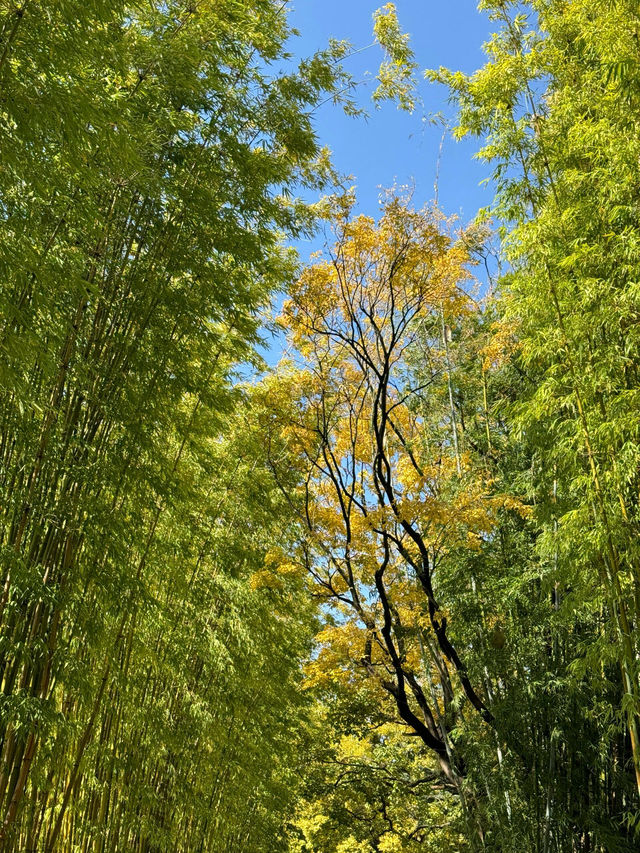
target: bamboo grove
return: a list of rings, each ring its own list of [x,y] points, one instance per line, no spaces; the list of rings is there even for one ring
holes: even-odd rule
[[[315,112],[328,101],[356,116],[362,111],[344,40],[298,63],[291,58],[288,4],[279,0],[0,0],[0,759],[0,851],[35,853],[624,853],[640,846],[640,440],[639,352],[640,12],[633,0],[482,0],[493,29],[484,66],[470,76],[443,68],[425,72],[432,85],[445,85],[458,116],[454,134],[475,136],[495,192],[494,204],[465,226],[400,189],[385,193],[377,219],[359,212],[356,192],[338,176],[316,136]],[[415,109],[418,62],[390,4],[374,13],[374,39],[384,54],[373,99]],[[284,352],[277,366],[267,370],[256,350],[275,304]],[[304,267],[290,245],[309,233],[325,234],[324,247]]]

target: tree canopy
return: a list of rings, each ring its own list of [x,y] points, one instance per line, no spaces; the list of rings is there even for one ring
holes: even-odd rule
[[[358,119],[366,109],[348,65],[355,48],[339,37],[305,60],[291,57],[288,5],[277,0],[85,0],[6,0],[0,11],[0,739],[0,851],[40,853],[625,853],[640,844],[640,420],[638,416],[640,12],[631,0],[482,0],[496,32],[485,46],[486,64],[472,74],[441,68],[424,72],[433,85],[445,84],[458,115],[454,136],[476,136],[496,196],[467,224],[397,188],[383,193],[377,217],[359,211],[356,192],[318,141],[314,116],[328,101]],[[416,110],[419,63],[391,3],[373,15],[374,40],[383,53],[372,101]],[[257,352],[264,330],[274,321],[284,342],[278,365],[268,369]],[[323,247],[306,262],[297,256],[295,240],[324,233]]]

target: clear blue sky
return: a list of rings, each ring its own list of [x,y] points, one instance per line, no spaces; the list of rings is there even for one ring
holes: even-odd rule
[[[356,186],[359,210],[374,217],[379,213],[378,199],[381,188],[410,184],[415,186],[414,204],[418,207],[432,200],[442,129],[429,123],[424,117],[442,112],[452,121],[456,111],[448,104],[446,88],[425,82],[420,71],[422,104],[411,116],[399,110],[394,104],[385,104],[377,111],[369,101],[376,86],[375,76],[383,54],[377,46],[352,57],[345,63],[356,80],[369,80],[359,88],[358,98],[370,114],[370,119],[350,118],[329,102],[316,113],[316,127],[320,141],[332,150],[334,164],[343,175],[351,175]],[[485,62],[482,46],[492,32],[490,20],[476,10],[476,0],[395,0],[402,31],[410,34],[415,57],[421,69],[443,66],[471,73]],[[371,44],[373,37],[373,12],[384,4],[385,0],[291,0],[290,23],[301,33],[288,47],[295,57],[305,57],[326,46],[330,37],[349,40],[356,49]],[[479,142],[471,139],[456,142],[449,136],[444,142],[439,175],[439,205],[447,215],[457,214],[463,223],[469,222],[480,207],[490,204],[492,196],[490,187],[479,184],[487,175],[487,167],[473,158]],[[271,365],[281,355],[282,339],[268,335],[266,345],[261,351]],[[318,238],[296,244],[304,263],[311,252],[322,246]]]
[[[322,107],[317,116],[317,128],[320,138],[334,152],[334,161],[341,172],[353,175],[361,209],[372,216],[377,213],[378,186],[416,183],[415,202],[419,205],[433,198],[435,173],[442,130],[424,121],[424,116],[442,111],[450,117],[454,116],[444,88],[423,82],[420,89],[424,104],[409,116],[388,103],[379,110],[369,109],[371,116],[367,121],[347,117],[331,104]],[[402,31],[409,33],[417,62],[421,68],[445,66],[470,72],[483,64],[482,45],[491,32],[491,22],[476,10],[476,0],[395,0]],[[291,44],[292,51],[303,56],[325,46],[329,37],[347,39],[357,48],[372,42],[372,14],[385,0],[293,0],[290,21],[301,33]],[[449,137],[445,142],[440,170],[439,201],[445,213],[458,213],[465,222],[472,218],[479,207],[490,204],[491,189],[478,186],[487,173],[486,167],[472,158],[477,146],[476,139],[456,143]],[[366,103],[375,87],[375,75],[382,52],[376,47],[349,59],[347,65],[357,79],[364,79],[367,70],[371,75],[368,85],[360,87],[359,98]]]

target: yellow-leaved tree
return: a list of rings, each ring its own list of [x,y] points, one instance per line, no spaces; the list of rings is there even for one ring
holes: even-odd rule
[[[305,483],[296,496],[306,530],[298,557],[311,578],[312,592],[323,601],[324,624],[317,637],[317,652],[307,667],[307,684],[364,690],[372,706],[384,707],[386,716],[423,743],[451,792],[462,793],[465,762],[451,734],[467,712],[490,731],[494,723],[489,692],[482,680],[471,677],[465,658],[470,650],[455,647],[450,626],[456,618],[438,594],[439,568],[453,550],[476,549],[490,536],[501,508],[519,508],[515,499],[499,494],[487,467],[474,462],[462,443],[451,387],[450,347],[453,328],[474,311],[470,252],[479,237],[472,231],[452,233],[451,223],[434,209],[414,210],[398,194],[388,194],[379,220],[353,215],[354,197],[351,192],[326,202],[334,241],[301,275],[283,309],[281,321],[289,335],[293,355],[284,360],[268,387],[289,450],[288,463],[296,465]]]

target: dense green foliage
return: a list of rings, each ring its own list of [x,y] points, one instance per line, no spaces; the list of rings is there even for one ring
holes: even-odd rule
[[[5,850],[117,850],[276,849],[280,817],[290,796],[287,780],[296,740],[287,731],[300,705],[294,678],[309,628],[287,601],[265,602],[246,581],[274,537],[282,539],[283,510],[268,483],[260,483],[257,449],[235,443],[233,368],[251,357],[261,311],[294,269],[281,238],[308,226],[309,215],[294,197],[296,186],[321,182],[324,168],[309,116],[316,104],[343,84],[339,45],[287,73],[271,71],[288,35],[285,9],[277,1],[132,3],[115,0],[3,3],[0,20],[0,115],[2,124],[0,341],[2,372],[0,447],[2,590],[0,601],[1,704],[0,845]]]
[[[434,209],[413,210],[409,199],[390,193],[378,221],[354,213],[354,193],[341,191],[315,206],[302,202],[332,181],[332,167],[313,134],[313,109],[331,97],[356,114],[342,41],[295,67],[287,52],[287,4],[274,0],[59,0],[5,0],[0,9],[0,849],[9,853],[419,853],[623,853],[640,845],[640,426],[639,365],[640,12],[632,0],[483,0],[495,26],[485,66],[470,76],[440,68],[427,76],[447,86],[459,113],[457,135],[475,134],[494,176],[495,204],[462,230]],[[390,4],[374,15],[374,35],[385,52],[374,97],[412,110],[417,64]],[[243,383],[274,295],[288,290],[279,323],[288,339],[287,359],[258,382]],[[327,229],[326,249],[301,271],[286,243],[323,221]],[[502,273],[490,290],[475,280],[492,243],[499,242]]]

